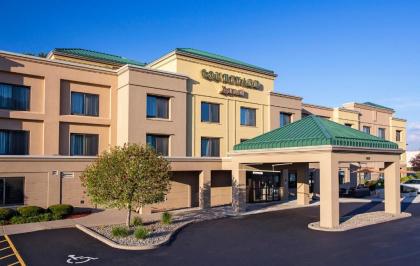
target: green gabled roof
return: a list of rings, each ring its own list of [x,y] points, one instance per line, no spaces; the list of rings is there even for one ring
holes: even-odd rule
[[[394,109],[387,107],[377,104],[370,102],[365,102],[362,104],[367,105],[377,108],[384,109],[391,111],[394,111]]]
[[[275,76],[275,75],[274,71],[263,68],[250,64],[237,60],[231,58],[216,54],[200,50],[191,48],[176,48],[175,51],[178,52],[182,52],[204,58],[217,61],[244,68],[257,71],[258,72],[262,72],[269,75]]]
[[[359,131],[326,119],[311,115],[288,125],[271,131],[241,143],[234,146],[234,151],[243,150],[268,149],[275,148],[284,148],[328,145],[336,146],[359,147],[381,149],[398,149],[398,145],[394,143],[369,134]]]
[[[53,52],[57,52],[69,55],[95,60],[103,61],[111,63],[119,64],[124,65],[128,64],[141,66],[145,66],[146,64],[144,63],[129,59],[120,56],[99,52],[85,49],[77,48],[55,48]]]

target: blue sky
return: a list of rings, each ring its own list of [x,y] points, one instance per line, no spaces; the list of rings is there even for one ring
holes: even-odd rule
[[[408,141],[410,150],[420,150],[420,1],[372,1],[368,0],[338,1],[266,1],[262,0],[254,1],[142,1],[105,3],[105,1],[2,1],[2,13],[3,25],[0,36],[0,49],[17,52],[47,52],[56,47],[84,48],[121,55],[130,58],[148,62],[177,47],[191,47],[220,54],[274,70],[278,74],[275,91],[303,96],[305,102],[331,106],[337,106],[350,101],[371,101],[397,109],[397,116],[408,119]]]

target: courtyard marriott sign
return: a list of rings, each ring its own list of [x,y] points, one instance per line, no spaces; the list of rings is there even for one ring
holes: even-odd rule
[[[257,90],[263,90],[263,86],[259,81],[245,78],[233,75],[229,75],[224,73],[211,71],[207,71],[206,69],[202,69],[201,73],[203,78],[210,81],[221,82],[225,84],[240,86],[245,88],[249,88]]]

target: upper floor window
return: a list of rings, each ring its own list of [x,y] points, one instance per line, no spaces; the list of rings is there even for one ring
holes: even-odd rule
[[[76,115],[97,116],[99,115],[99,95],[93,94],[84,93],[76,92],[71,92],[71,114]]]
[[[291,123],[292,114],[288,113],[280,112],[280,127],[282,127],[290,123]]]
[[[402,131],[400,130],[396,130],[396,141],[400,142],[401,141],[401,137]]]
[[[370,134],[370,127],[366,126],[363,126],[363,132],[369,134]]]
[[[240,110],[240,124],[246,126],[256,126],[256,109],[241,107]]]
[[[210,122],[217,123],[220,121],[219,114],[219,110],[220,106],[219,104],[204,102],[202,102],[201,105],[201,121],[204,122]]]
[[[201,140],[201,156],[204,157],[219,157],[220,155],[220,139],[218,138],[214,138],[202,137]]]
[[[384,139],[385,139],[385,129],[383,128],[378,128],[378,137]]]
[[[0,130],[0,155],[27,155],[29,152],[29,132],[21,130]]]
[[[347,123],[343,124],[347,127],[350,127],[350,129],[353,125],[349,123]]]
[[[168,119],[169,117],[169,98],[167,97],[155,96],[151,95],[147,95],[147,117],[150,118],[159,118]]]
[[[240,141],[240,143],[242,143],[248,140],[249,139],[245,139],[241,138]]]
[[[30,96],[30,92],[28,87],[8,84],[0,83],[0,109],[19,110],[25,111],[29,110]]]
[[[70,155],[73,156],[96,156],[98,153],[98,142],[99,136],[96,134],[86,134],[72,133],[70,136]]]
[[[147,134],[146,137],[147,144],[149,145],[156,150],[156,152],[164,156],[168,156],[169,152],[169,136],[161,135],[159,135]]]

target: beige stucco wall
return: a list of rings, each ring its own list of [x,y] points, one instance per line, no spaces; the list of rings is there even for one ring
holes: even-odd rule
[[[149,65],[151,68],[177,72],[186,75],[190,78],[188,92],[192,95],[188,99],[187,103],[191,118],[192,124],[187,133],[191,137],[192,145],[187,153],[193,156],[201,156],[201,137],[213,137],[220,138],[220,156],[224,156],[242,139],[249,139],[270,130],[270,105],[269,94],[274,90],[274,76],[267,75],[204,60],[174,53]],[[210,71],[243,77],[247,79],[258,80],[263,86],[263,90],[258,90],[206,80],[202,76],[202,69]],[[209,123],[201,122],[201,102],[220,103],[220,123]],[[244,107],[256,109],[256,126],[240,126],[240,107]],[[248,98],[225,96],[219,93],[223,86],[241,90],[248,92]]]
[[[269,115],[268,113],[270,123],[269,128],[271,130],[280,127],[280,112],[288,113],[292,115],[292,122],[294,122],[301,119],[302,107],[302,98],[294,96],[276,93],[270,93],[269,99],[270,101],[270,106],[268,109]]]

